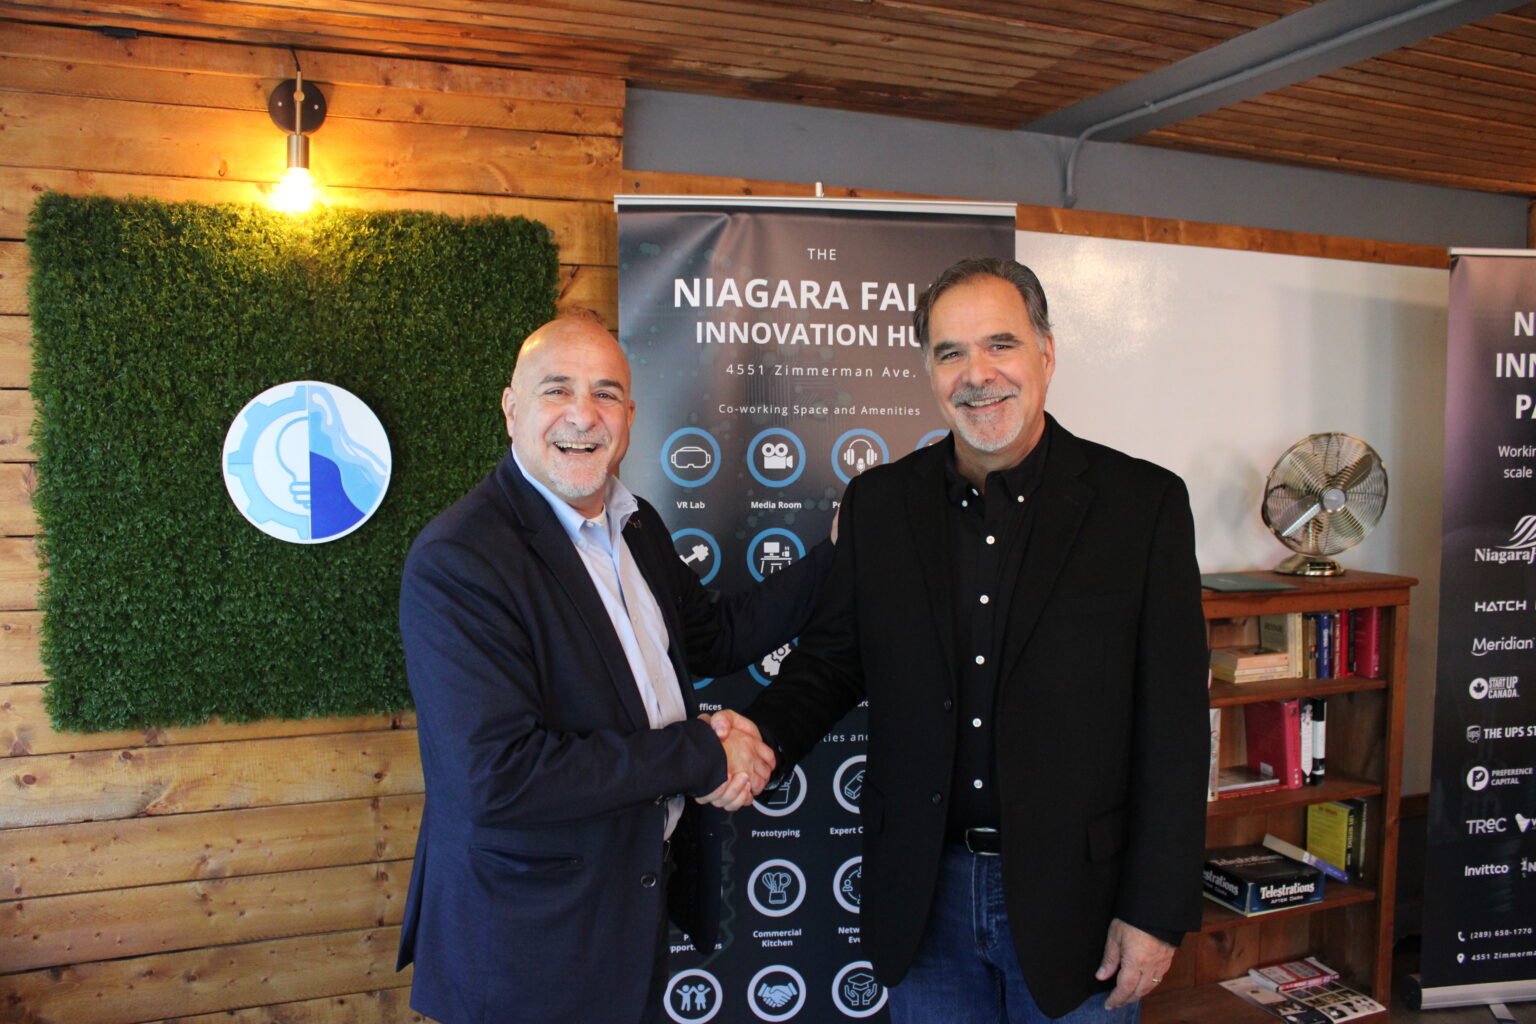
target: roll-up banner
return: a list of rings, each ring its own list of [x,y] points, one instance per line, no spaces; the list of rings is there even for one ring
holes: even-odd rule
[[[637,414],[623,475],[628,487],[652,501],[669,524],[678,556],[710,586],[734,590],[790,565],[827,534],[844,487],[853,476],[944,437],[910,319],[917,296],[950,263],[967,256],[1014,256],[1014,207],[1010,204],[678,197],[619,197],[619,338],[631,360]],[[844,718],[781,787],[729,818],[725,842],[725,909],[718,949],[702,957],[675,942],[665,1010],[678,1023],[705,1022],[885,1020],[885,996],[860,948],[860,799],[867,711],[860,707]],[[788,645],[734,676],[692,681],[704,710],[743,706],[777,674]]]
[[[1423,1007],[1484,1004],[1536,998],[1536,681],[1536,564],[1536,267],[1536,251],[1451,250],[1444,492],[1436,701],[1420,983]]]

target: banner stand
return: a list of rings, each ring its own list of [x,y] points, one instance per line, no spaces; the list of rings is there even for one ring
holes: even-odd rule
[[[1421,975],[1410,984],[1409,1000],[1428,1008],[1536,999],[1536,618],[1530,613],[1536,600],[1536,263],[1534,251],[1453,249],[1450,275],[1445,418],[1445,464],[1433,757],[1428,825]]]
[[[827,535],[844,488],[853,476],[946,437],[912,326],[913,305],[932,280],[955,260],[973,256],[1013,257],[1016,212],[1013,204],[678,196],[618,196],[619,338],[630,358],[637,409],[623,480],[662,512],[678,555],[709,586],[733,591],[792,563]],[[885,1021],[887,993],[873,973],[861,942],[861,796],[865,782],[868,709],[859,706],[844,717],[780,788],[726,819],[722,930],[718,948],[701,957],[675,940],[664,1009],[676,1024],[752,1024],[756,1021],[834,1024],[852,1019]],[[693,682],[702,711],[743,707],[776,676],[790,644],[739,674]]]

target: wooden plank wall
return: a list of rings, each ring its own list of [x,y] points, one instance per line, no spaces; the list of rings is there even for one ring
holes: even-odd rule
[[[422,1020],[406,1007],[410,973],[393,972],[398,927],[420,811],[422,784],[412,717],[403,715],[85,735],[55,733],[43,711],[31,483],[26,217],[43,190],[203,201],[259,201],[284,168],[284,138],[265,113],[267,92],[292,73],[293,57],[284,49],[158,38],[115,40],[91,31],[0,20],[0,473],[0,1021],[99,1024],[163,1021],[376,1024]],[[332,202],[356,206],[535,217],[555,230],[564,270],[564,297],[616,322],[612,195],[619,190],[623,89],[622,82],[300,50],[306,81],[323,85],[330,117],[312,138],[312,167]]]

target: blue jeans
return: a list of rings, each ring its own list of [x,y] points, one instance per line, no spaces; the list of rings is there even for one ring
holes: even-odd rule
[[[1005,909],[1001,857],[971,854],[965,847],[951,844],[945,848],[928,923],[912,967],[901,982],[889,990],[888,1006],[892,1024],[1049,1024],[1053,1021],[1038,1008],[1022,977]],[[1139,1019],[1139,1004],[1111,1011],[1104,1009],[1105,994],[1095,994],[1066,1016],[1054,1019],[1055,1024],[1135,1024]]]

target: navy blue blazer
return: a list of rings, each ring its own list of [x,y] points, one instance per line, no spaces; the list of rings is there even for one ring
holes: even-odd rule
[[[1199,929],[1208,760],[1207,653],[1190,507],[1183,481],[1162,468],[1078,438],[1052,422],[1033,528],[1010,602],[994,715],[1006,902],[1023,974],[1039,1006],[1051,1017],[1064,1015],[1101,987],[1094,979],[1111,918],[1173,932]],[[834,565],[817,615],[773,683],[745,710],[782,749],[780,772],[803,756],[850,707],[869,699],[869,736],[863,792],[862,941],[881,982],[894,985],[907,971],[924,932],[945,835],[957,730],[957,601],[946,558],[944,445],[934,445],[857,476],[845,493]]]
[[[671,915],[699,950],[712,950],[720,908],[719,813],[690,801],[672,840],[677,869],[669,886],[661,885],[665,802],[670,796],[708,794],[726,779],[724,751],[707,723],[699,721],[691,678],[731,673],[797,635],[810,615],[817,585],[830,565],[830,544],[819,545],[797,564],[747,592],[723,597],[705,589],[675,553],[668,529],[643,499],[623,534],[662,611],[689,718],[665,728],[651,729],[628,662],[589,574],[554,513],[508,454],[483,483],[425,527],[411,548],[403,573],[399,619],[414,702],[427,795],[402,928],[399,967],[415,962],[411,1006],[444,1024],[525,1021],[542,1024],[634,1021],[642,1014],[668,890]]]

